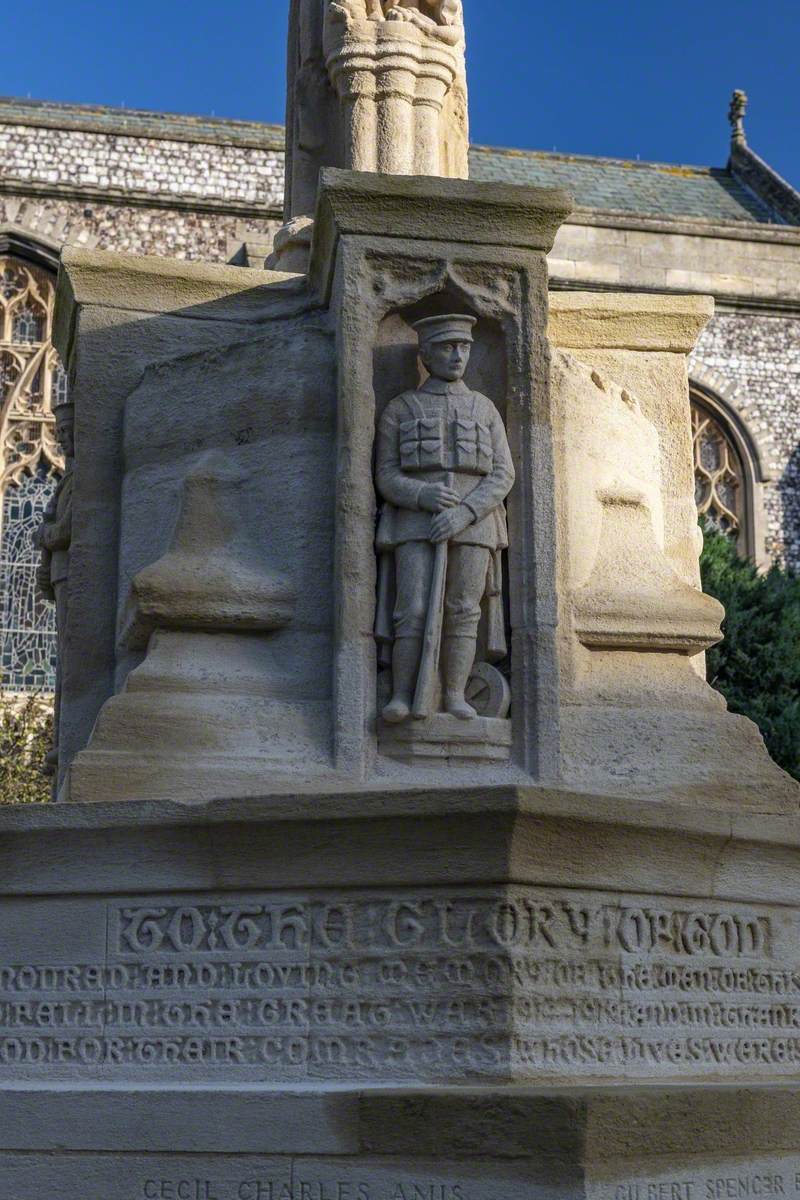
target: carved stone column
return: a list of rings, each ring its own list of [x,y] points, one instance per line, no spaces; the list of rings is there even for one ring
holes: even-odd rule
[[[292,0],[287,61],[286,183],[283,226],[277,235],[266,267],[298,273],[308,269],[309,225],[315,210],[319,172],[330,166],[365,172],[467,179],[469,171],[468,115],[464,25],[460,0],[399,4],[386,0]]]
[[[396,22],[368,22],[348,24],[328,22],[325,33],[325,63],[332,83],[342,103],[345,166],[355,170],[397,174],[440,175],[441,126],[444,103],[460,71],[464,55],[459,44],[450,45],[412,24]]]

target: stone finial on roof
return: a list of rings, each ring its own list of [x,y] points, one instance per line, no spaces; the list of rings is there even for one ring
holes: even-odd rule
[[[746,138],[744,128],[744,118],[746,113],[748,100],[747,94],[742,90],[737,89],[733,92],[730,104],[728,116],[732,132],[732,142],[741,145],[746,145]]]

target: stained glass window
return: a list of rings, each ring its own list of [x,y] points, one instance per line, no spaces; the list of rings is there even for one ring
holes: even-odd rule
[[[692,421],[694,448],[695,497],[699,513],[722,532],[738,539],[744,528],[744,509],[746,494],[741,458],[731,437],[719,420],[704,406],[692,397]]]
[[[2,601],[0,628],[0,674],[3,688],[8,691],[53,690],[55,683],[55,628],[54,607],[46,602],[37,591],[35,576],[40,555],[32,540],[57,482],[43,462],[34,474],[26,474],[19,483],[10,484],[4,491],[2,513],[2,538],[0,542],[0,594]]]
[[[30,304],[18,309],[14,314],[12,325],[12,341],[17,343],[28,344],[42,341],[44,336],[44,315]]]
[[[52,403],[53,407],[59,404],[66,404],[68,396],[68,386],[66,373],[61,365],[57,364],[54,371],[52,386]]]
[[[49,270],[12,257],[0,258],[0,687],[11,691],[52,690],[54,686],[54,609],[36,591],[35,574],[38,558],[32,539],[63,464],[55,441],[52,402],[66,398],[67,380],[51,342],[55,281]]]

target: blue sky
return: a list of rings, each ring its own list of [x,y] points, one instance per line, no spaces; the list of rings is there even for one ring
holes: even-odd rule
[[[796,186],[800,186],[800,71],[797,64],[800,18],[798,0],[773,0],[769,5],[727,0],[616,3],[612,0],[576,0],[560,4],[515,0],[465,0],[469,39],[472,139],[483,143],[676,162],[723,165],[728,151],[727,102],[733,87],[743,87],[751,96],[747,127],[750,144]],[[31,5],[4,6],[0,24],[6,46],[1,87],[4,94],[274,121],[282,121],[287,0],[137,0],[132,4],[99,5],[95,0],[35,0]]]

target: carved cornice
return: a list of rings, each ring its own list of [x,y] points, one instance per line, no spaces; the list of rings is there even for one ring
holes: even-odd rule
[[[619,282],[609,283],[601,281],[567,279],[559,277],[557,273],[550,277],[549,285],[551,292],[595,292],[617,294],[637,293],[654,295],[693,296],[698,292],[673,288],[663,285],[656,287],[638,283],[624,284]],[[787,297],[767,298],[756,296],[739,296],[728,293],[710,291],[714,298],[716,311],[738,311],[764,315],[797,317],[800,313],[800,299],[796,300]]]
[[[549,253],[558,229],[571,209],[571,197],[562,189],[549,189],[431,177],[390,176],[325,168],[321,173],[317,213],[315,222],[311,270],[322,295],[327,294],[337,241],[342,234],[417,240],[423,230],[426,240],[448,242],[459,240],[468,228],[471,243]]]

